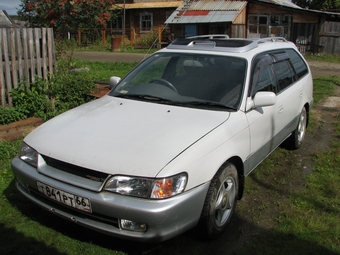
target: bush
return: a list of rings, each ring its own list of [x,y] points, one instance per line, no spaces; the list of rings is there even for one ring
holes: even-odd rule
[[[155,47],[157,42],[158,37],[158,33],[157,30],[154,30],[150,32],[143,35],[139,38],[133,41],[133,46],[136,48],[142,48],[146,49]]]
[[[50,76],[47,80],[39,77],[35,77],[35,81],[31,84],[21,83],[19,87],[14,89],[10,92],[13,100],[14,111],[19,109],[19,113],[7,118],[8,119],[14,119],[25,116],[26,118],[34,116],[41,118],[45,121],[63,112],[73,108],[89,101],[93,98],[87,95],[87,94],[94,90],[95,85],[94,80],[85,72],[70,72],[69,69],[72,65],[72,61],[62,59],[58,61],[58,71]]]
[[[23,109],[12,107],[0,107],[0,125],[9,124],[9,123],[25,119],[27,118],[27,112]]]

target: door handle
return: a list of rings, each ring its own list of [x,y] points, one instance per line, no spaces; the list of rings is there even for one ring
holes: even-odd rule
[[[278,108],[278,112],[279,114],[283,113],[284,109],[283,105],[280,105]]]

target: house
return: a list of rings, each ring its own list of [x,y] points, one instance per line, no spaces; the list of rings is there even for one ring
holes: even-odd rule
[[[122,34],[127,36],[130,40],[152,31],[156,29],[161,29],[164,36],[166,33],[166,28],[164,23],[171,14],[182,4],[182,0],[156,0],[158,1],[150,0],[117,0],[114,5],[112,9],[116,12],[116,18],[111,24],[109,28],[108,28],[111,34]]]
[[[324,46],[319,43],[326,40],[320,36],[327,36],[326,33],[322,34],[323,27],[326,23],[340,20],[340,13],[333,13],[304,9],[287,0],[257,0],[239,1],[187,0],[182,3],[165,22],[175,34],[178,37],[185,37],[193,35],[214,34],[227,34],[233,38],[251,38],[274,37],[276,36],[283,37],[298,44],[303,51],[310,51],[314,53],[324,50]],[[339,41],[339,31],[333,37]],[[339,45],[335,41],[332,45]],[[336,51],[340,51],[339,46]],[[332,40],[329,36],[327,39]],[[333,51],[332,53],[338,53]]]
[[[182,1],[160,0],[156,1],[152,0],[124,0],[117,0],[113,9],[117,11],[118,16],[111,26],[111,33],[117,34],[124,34],[130,39],[134,39],[157,28],[162,30],[162,37],[159,41],[166,41],[166,37],[170,32],[174,34],[176,38],[194,35],[215,34],[227,34],[233,38],[255,38],[272,36],[281,36],[300,45],[302,51],[318,52],[324,50],[330,53],[340,53],[339,25],[333,23],[339,24],[340,17],[340,13],[335,13],[305,9],[298,6],[288,0],[250,0],[246,1],[204,0],[188,0]]]

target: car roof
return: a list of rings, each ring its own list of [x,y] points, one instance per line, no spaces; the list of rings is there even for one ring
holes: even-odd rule
[[[244,55],[241,53],[248,53],[253,52],[254,54],[265,51],[286,48],[297,48],[293,43],[286,40],[285,38],[281,37],[255,38],[248,38],[244,39],[238,38],[230,38],[226,35],[204,35],[202,36],[197,36],[177,39],[166,48],[169,50],[177,50],[196,51],[207,52],[205,51],[224,53],[236,53],[236,55]]]

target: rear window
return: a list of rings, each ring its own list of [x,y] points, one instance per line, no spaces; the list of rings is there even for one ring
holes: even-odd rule
[[[286,51],[290,58],[290,61],[293,66],[298,77],[299,80],[303,76],[308,73],[308,69],[306,64],[301,57],[297,52],[291,49],[286,50]]]
[[[277,77],[278,87],[278,92],[282,91],[291,85],[294,81],[294,74],[291,68],[290,67],[289,63],[286,59],[285,61],[281,61],[273,64],[274,68]]]

